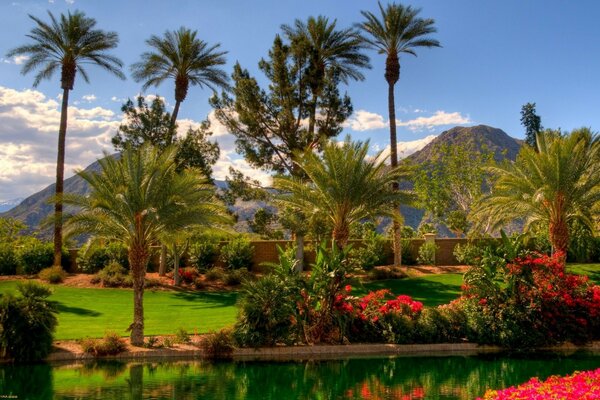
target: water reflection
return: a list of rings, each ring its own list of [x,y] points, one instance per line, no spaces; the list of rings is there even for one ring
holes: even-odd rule
[[[521,357],[416,357],[353,359],[330,361],[278,362],[235,362],[211,363],[199,361],[172,361],[143,363],[103,362],[64,365],[0,366],[0,395],[15,395],[21,399],[264,399],[472,399],[483,394],[488,387],[498,388],[521,383],[533,376],[544,378],[553,374],[563,374],[600,367],[600,355],[582,354],[567,357],[552,355]]]

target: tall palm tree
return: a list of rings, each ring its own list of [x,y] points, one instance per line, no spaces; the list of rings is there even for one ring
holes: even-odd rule
[[[416,49],[420,47],[440,47],[440,43],[436,40],[427,36],[438,31],[434,26],[434,20],[419,18],[420,9],[390,2],[385,8],[379,3],[380,17],[368,11],[360,11],[365,20],[357,25],[365,34],[364,41],[380,54],[386,54],[385,74],[384,76],[388,84],[388,106],[390,130],[390,163],[394,169],[398,164],[396,124],[394,88],[400,77],[400,55],[404,53],[416,56]],[[394,225],[394,241],[395,265],[400,265],[401,261],[400,246],[400,227],[398,221]],[[399,188],[397,181],[393,187]]]
[[[177,171],[176,148],[172,147],[160,151],[147,144],[137,150],[126,149],[119,160],[109,156],[99,161],[101,172],[77,172],[89,185],[92,191],[88,196],[72,195],[65,196],[65,202],[81,208],[80,212],[67,221],[68,232],[74,234],[86,232],[93,233],[95,238],[121,242],[128,248],[128,257],[133,278],[134,300],[134,313],[131,327],[131,343],[136,346],[143,345],[144,314],[143,309],[144,278],[150,254],[150,246],[168,235],[174,236],[198,226],[205,226],[222,222],[225,210],[215,198],[214,188],[200,172],[195,170]]]
[[[79,72],[85,81],[89,83],[89,75],[84,66],[89,65],[95,65],[100,67],[122,79],[126,79],[121,70],[122,61],[106,52],[115,48],[119,42],[117,33],[95,29],[96,19],[86,17],[83,12],[76,11],[73,13],[61,14],[59,20],[49,11],[50,23],[45,22],[35,16],[29,15],[36,25],[27,36],[33,42],[16,48],[6,53],[8,57],[23,55],[28,57],[21,70],[22,74],[26,74],[34,70],[40,70],[35,76],[33,86],[37,87],[42,80],[51,78],[59,68],[61,75],[61,86],[63,90],[59,131],[55,193],[54,238],[54,265],[61,265],[62,245],[62,216],[63,206],[62,202],[64,173],[65,147],[67,126],[69,92],[73,89],[77,72]]]
[[[369,59],[362,51],[365,45],[357,30],[351,28],[336,30],[337,21],[330,22],[328,18],[320,15],[316,18],[311,16],[306,22],[296,19],[293,25],[282,25],[281,28],[286,36],[299,51],[307,57],[307,64],[305,74],[308,86],[312,96],[309,107],[309,133],[314,134],[315,128],[318,99],[322,93],[328,73],[333,74],[346,84],[350,79],[364,81],[364,76],[360,70],[364,68],[370,68]]]
[[[563,136],[558,132],[548,130],[537,135],[537,147],[522,146],[516,162],[507,165],[487,168],[497,176],[497,180],[489,196],[483,198],[475,210],[475,217],[480,219],[479,224],[489,226],[493,229],[515,219],[524,219],[526,229],[538,225],[546,228],[554,251],[566,254],[569,241],[569,224],[576,219],[593,231],[594,227],[594,208],[600,201],[600,137],[586,128],[581,128]]]
[[[351,142],[348,136],[342,145],[332,141],[325,145],[321,157],[310,150],[301,156],[297,164],[307,177],[307,181],[291,176],[278,177],[274,179],[274,187],[283,192],[278,201],[309,213],[320,213],[326,216],[332,227],[332,238],[338,247],[343,248],[348,242],[351,224],[370,217],[393,215],[395,202],[408,202],[412,200],[412,195],[404,191],[394,190],[391,184],[401,178],[406,178],[405,170],[397,168],[391,170],[385,166],[385,159],[378,155],[372,158],[368,157],[369,142]]]
[[[167,79],[174,79],[175,87],[175,105],[171,118],[171,124],[175,126],[181,104],[187,96],[190,84],[202,87],[206,86],[214,91],[218,88],[228,88],[228,75],[219,67],[226,64],[225,51],[218,51],[220,44],[210,46],[205,42],[197,38],[197,32],[181,26],[178,31],[166,31],[163,37],[153,35],[145,42],[154,50],[145,52],[141,56],[141,61],[132,65],[133,78],[138,82],[144,82],[144,90],[152,86],[157,86]],[[166,269],[167,248],[163,243],[161,250],[159,273],[164,276]]]
[[[226,63],[225,55],[227,51],[219,51],[220,44],[210,46],[205,42],[197,38],[197,32],[184,27],[176,31],[166,31],[163,37],[153,35],[145,42],[154,50],[145,52],[141,56],[141,61],[132,65],[133,78],[138,82],[144,82],[143,88],[147,89],[151,86],[156,86],[169,79],[174,79],[175,85],[175,105],[172,117],[172,123],[175,124],[181,103],[185,100],[190,85],[206,86],[214,91],[218,88],[228,88],[228,75],[219,67]]]

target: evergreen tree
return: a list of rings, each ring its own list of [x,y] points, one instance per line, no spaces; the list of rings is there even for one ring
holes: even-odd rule
[[[536,140],[536,135],[542,131],[541,118],[540,116],[536,114],[536,103],[527,103],[521,107],[521,118],[520,120],[526,131],[525,134],[525,142],[534,149],[537,149]]]

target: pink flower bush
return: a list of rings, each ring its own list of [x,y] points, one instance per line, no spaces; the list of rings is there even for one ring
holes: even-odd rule
[[[581,400],[585,400],[600,399],[600,369],[592,371],[579,372],[563,377],[553,376],[542,382],[538,378],[534,378],[522,385],[515,387],[511,387],[499,391],[493,390],[488,390],[480,400],[509,400],[513,399],[526,400],[550,400],[555,399],[568,400],[572,399]]]

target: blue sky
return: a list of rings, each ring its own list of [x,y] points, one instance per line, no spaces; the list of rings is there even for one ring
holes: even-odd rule
[[[500,128],[515,137],[523,137],[519,113],[521,105],[529,101],[535,101],[544,127],[571,129],[582,126],[599,127],[600,49],[600,3],[591,0],[568,3],[564,1],[413,1],[408,3],[422,8],[421,16],[435,18],[438,32],[435,36],[444,47],[439,49],[420,49],[418,57],[404,56],[401,60],[401,79],[396,88],[397,117],[401,120],[398,139],[409,143],[434,135],[457,124],[485,124]],[[34,92],[30,92],[33,76],[20,76],[19,60],[2,58],[11,47],[27,42],[25,35],[33,25],[27,14],[46,18],[46,9],[56,13],[79,9],[97,19],[99,28],[119,32],[121,46],[113,52],[129,67],[145,49],[144,41],[151,35],[184,26],[198,30],[199,37],[210,43],[220,43],[228,52],[227,72],[236,60],[257,76],[257,61],[265,56],[281,24],[319,14],[338,19],[339,26],[346,27],[361,19],[360,10],[376,10],[377,2],[369,0],[302,0],[205,1],[21,0],[4,0],[0,5],[0,182],[0,200],[27,195],[53,182],[56,130],[52,123],[56,117],[59,77],[41,84]],[[99,70],[92,70],[92,84],[77,80],[71,99],[80,123],[73,124],[67,156],[67,175],[98,157],[118,124],[121,101],[138,93],[141,87],[131,79],[123,82]],[[388,144],[387,117],[387,90],[383,75],[383,56],[370,52],[373,68],[364,82],[353,82],[346,89],[357,113],[348,123],[346,132],[359,139],[369,138],[374,147],[383,149]],[[181,109],[180,118],[199,122],[210,113],[208,90],[192,88]],[[244,165],[234,153],[232,139],[222,131],[218,139],[226,153],[221,164]],[[166,84],[148,92],[161,95],[172,102],[173,86]]]

